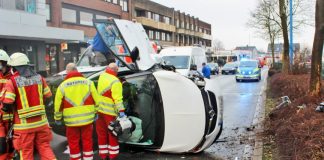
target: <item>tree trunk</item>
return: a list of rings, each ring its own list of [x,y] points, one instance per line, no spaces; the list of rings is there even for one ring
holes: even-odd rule
[[[272,37],[271,40],[271,44],[269,45],[271,45],[272,59],[272,63],[271,68],[274,68],[275,61],[275,57],[274,50],[275,50],[274,37]]]
[[[283,65],[282,72],[288,74],[290,70],[289,53],[289,44],[288,33],[287,16],[286,12],[287,12],[286,6],[285,3],[286,0],[279,0],[279,8],[282,30],[284,42],[283,62]]]
[[[315,33],[313,45],[312,56],[311,67],[310,92],[312,95],[319,96],[321,93],[321,80],[322,60],[323,47],[324,39],[324,0],[317,0],[316,2],[315,27]]]

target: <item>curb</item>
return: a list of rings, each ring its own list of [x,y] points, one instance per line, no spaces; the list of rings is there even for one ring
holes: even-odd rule
[[[256,110],[254,116],[252,125],[255,126],[255,131],[251,138],[255,140],[255,143],[253,149],[252,160],[262,160],[263,152],[263,141],[262,136],[258,135],[263,132],[264,126],[263,127],[263,122],[265,118],[265,106],[266,94],[267,84],[268,74],[266,71],[266,74],[264,78],[264,83],[259,94],[258,102],[256,108]]]

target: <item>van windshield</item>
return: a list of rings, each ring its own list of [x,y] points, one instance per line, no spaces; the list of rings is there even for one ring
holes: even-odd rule
[[[161,59],[163,59],[167,65],[172,65],[177,69],[188,69],[189,67],[189,61],[190,57],[188,56],[165,56]]]

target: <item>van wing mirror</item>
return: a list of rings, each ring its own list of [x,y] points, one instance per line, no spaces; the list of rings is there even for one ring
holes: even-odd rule
[[[191,64],[190,69],[191,70],[197,70],[197,65],[193,64]]]
[[[132,62],[136,62],[137,58],[138,60],[139,55],[139,51],[138,47],[136,47],[131,51],[130,56],[132,60]]]

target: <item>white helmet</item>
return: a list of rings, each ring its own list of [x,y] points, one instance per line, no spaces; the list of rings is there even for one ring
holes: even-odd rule
[[[14,53],[10,56],[10,57],[8,61],[8,65],[11,66],[15,67],[16,66],[30,65],[29,64],[29,60],[28,58],[25,54],[18,52]]]
[[[9,60],[9,56],[8,55],[5,51],[0,49],[0,61],[8,61]]]

